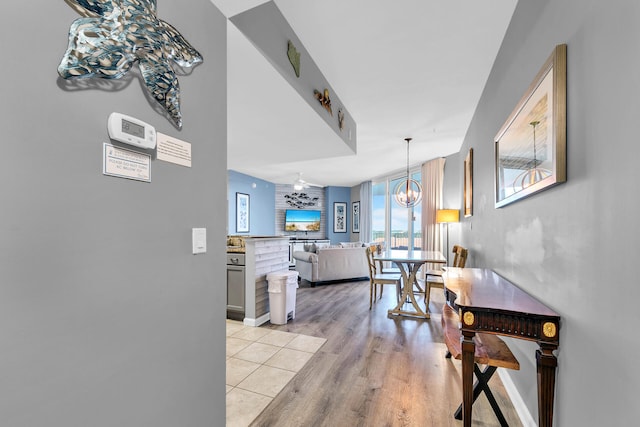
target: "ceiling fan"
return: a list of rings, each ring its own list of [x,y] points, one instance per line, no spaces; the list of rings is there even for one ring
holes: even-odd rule
[[[314,187],[323,188],[323,186],[321,185],[310,183],[302,179],[302,173],[298,173],[298,179],[294,182],[293,186],[295,191],[301,191],[310,187]]]

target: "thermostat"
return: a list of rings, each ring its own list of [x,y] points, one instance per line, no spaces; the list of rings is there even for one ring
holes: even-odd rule
[[[154,127],[140,120],[117,112],[114,112],[109,115],[108,122],[108,132],[111,139],[127,144],[146,149],[154,149],[156,146],[156,132]]]

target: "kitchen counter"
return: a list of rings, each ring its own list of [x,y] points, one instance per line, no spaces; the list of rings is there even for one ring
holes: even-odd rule
[[[268,287],[266,277],[269,273],[289,270],[289,236],[230,236],[228,240],[227,253],[244,253],[245,268],[244,287],[244,316],[243,323],[248,326],[258,326],[270,320]]]

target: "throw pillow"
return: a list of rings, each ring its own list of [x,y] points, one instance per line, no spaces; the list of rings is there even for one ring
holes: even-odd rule
[[[357,248],[362,247],[362,242],[340,242],[340,246],[344,248]]]

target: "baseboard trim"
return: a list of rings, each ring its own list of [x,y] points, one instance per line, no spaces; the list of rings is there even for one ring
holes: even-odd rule
[[[249,318],[245,317],[243,321],[244,326],[249,326],[256,327],[261,325],[265,323],[270,320],[270,313],[266,313],[266,314],[256,319],[254,318]]]
[[[498,374],[513,405],[522,423],[523,427],[537,427],[537,424],[533,418],[511,378],[509,372],[505,369],[498,369]]]

